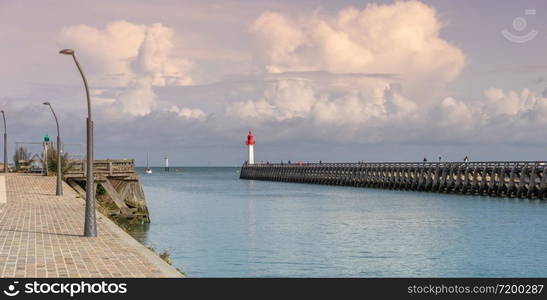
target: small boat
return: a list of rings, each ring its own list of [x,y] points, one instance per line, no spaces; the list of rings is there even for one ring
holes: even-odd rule
[[[152,171],[150,167],[149,166],[149,154],[147,151],[147,165],[145,169],[145,173],[148,174],[152,174]]]

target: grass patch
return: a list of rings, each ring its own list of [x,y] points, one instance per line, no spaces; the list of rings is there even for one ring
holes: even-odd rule
[[[186,273],[181,270],[173,265],[173,262],[171,258],[171,253],[170,249],[165,249],[161,252],[155,251],[157,250],[153,247],[149,246],[147,248],[158,255],[160,258],[170,265],[174,267],[175,267],[175,269],[183,275],[186,276]]]

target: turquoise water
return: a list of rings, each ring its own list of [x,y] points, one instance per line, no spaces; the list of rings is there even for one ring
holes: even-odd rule
[[[542,201],[464,196],[428,193],[243,180],[239,180],[239,168],[188,168],[178,172],[165,173],[158,167],[151,175],[139,170],[151,214],[152,223],[136,234],[147,244],[159,250],[169,248],[175,265],[192,277],[466,277],[547,276],[547,203]]]

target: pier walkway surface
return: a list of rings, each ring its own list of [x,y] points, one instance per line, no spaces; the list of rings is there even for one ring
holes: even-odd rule
[[[56,178],[35,175],[17,174],[0,175],[0,277],[150,277],[183,277],[178,271],[130,236],[105,216],[97,212],[97,225],[98,237],[83,237],[83,231],[85,203],[71,187],[63,182],[64,196],[55,196]]]

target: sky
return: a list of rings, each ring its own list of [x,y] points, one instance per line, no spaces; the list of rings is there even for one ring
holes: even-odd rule
[[[50,111],[41,103],[48,100],[58,113],[65,150],[75,156],[83,154],[85,139],[86,98],[81,78],[71,58],[57,53],[64,48],[73,48],[89,82],[95,129],[95,158],[134,158],[139,165],[144,165],[149,152],[151,165],[162,165],[164,156],[169,155],[171,165],[190,166],[239,166],[246,158],[246,133],[252,129],[256,139],[255,160],[277,162],[281,160],[338,162],[365,161],[420,161],[426,156],[429,160],[460,161],[467,155],[472,160],[543,160],[547,158],[547,2],[498,0],[366,1],[303,0],[299,1],[180,1],[170,0],[148,1],[58,1],[48,0],[24,1],[0,0],[0,107],[6,111],[10,159],[18,142],[40,142],[45,134],[56,137],[55,124]],[[35,144],[25,144],[31,152],[41,151]]]

